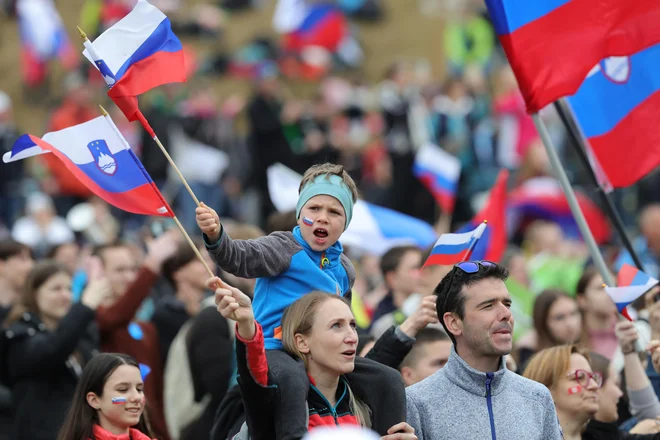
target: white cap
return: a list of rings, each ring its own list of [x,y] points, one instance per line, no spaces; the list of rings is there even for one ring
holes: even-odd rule
[[[53,211],[54,207],[51,197],[46,194],[40,192],[36,192],[31,194],[27,197],[26,208],[26,212],[28,215],[32,215],[38,212],[46,210]]]
[[[1,90],[0,91],[0,113],[4,113],[12,108],[12,102],[10,97],[6,93]]]
[[[345,440],[379,440],[380,437],[373,431],[355,426],[343,426],[336,428],[327,428],[321,427],[312,429],[310,432],[303,437],[303,440],[334,440],[338,439]]]

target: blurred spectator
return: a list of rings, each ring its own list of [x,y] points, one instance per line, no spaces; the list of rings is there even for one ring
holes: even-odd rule
[[[486,72],[490,67],[495,45],[495,37],[492,27],[489,21],[474,11],[468,2],[463,2],[457,9],[455,15],[448,20],[444,29],[444,48],[448,63],[449,70],[453,75],[460,76],[468,65],[477,65]]]
[[[639,216],[639,227],[642,235],[638,237],[634,240],[634,248],[637,254],[642,260],[645,273],[657,279],[660,274],[660,204],[651,204],[644,208]],[[634,265],[632,258],[626,250],[623,249],[616,262],[616,268],[619,269],[624,264]]]
[[[51,261],[45,261],[35,266],[28,275],[23,293],[10,312],[4,333],[6,340],[5,356],[3,356],[7,373],[7,383],[11,386],[14,403],[14,414],[13,439],[26,438],[44,440],[56,439],[57,432],[64,419],[83,367],[98,350],[98,330],[92,325],[96,309],[109,296],[110,290],[107,280],[93,274],[80,303],[72,303],[71,277],[65,268]]]
[[[174,289],[176,295],[163,298],[156,306],[152,319],[153,323],[158,331],[162,364],[166,361],[170,345],[183,325],[190,319],[196,316],[199,312],[206,288],[205,283],[208,276],[204,265],[198,258],[187,242],[181,242],[176,253],[165,260],[162,267],[163,275]],[[204,246],[198,246],[202,254],[206,253]]]
[[[55,207],[52,200],[49,196],[42,193],[33,193],[28,197],[26,205],[26,212],[27,216],[21,218],[16,221],[12,230],[12,237],[17,241],[29,246],[37,255],[42,256],[53,246],[65,243],[72,242],[75,238],[73,233],[63,218],[56,216]]]
[[[618,342],[614,330],[618,314],[616,306],[604,290],[604,283],[600,274],[593,268],[587,268],[578,282],[576,291],[578,304],[582,313],[582,345],[611,360],[618,346]]]
[[[22,180],[24,176],[24,161],[17,161],[7,164],[2,163],[2,171],[0,174],[0,228],[4,225],[7,229],[11,229],[14,223],[19,218],[23,203],[23,195]],[[6,93],[0,90],[0,156],[10,151],[19,134],[16,129],[13,114],[12,101]]]
[[[419,293],[420,269],[422,262],[421,250],[413,246],[402,246],[391,249],[382,256],[380,266],[384,281],[388,291],[387,295],[381,300],[373,314],[371,331],[377,339],[392,325],[400,325],[416,308],[422,298],[412,296]]]
[[[447,363],[451,351],[452,343],[446,333],[441,329],[429,327],[421,330],[417,333],[413,347],[399,367],[403,379],[406,386],[412,385],[430,376],[445,365]]]
[[[517,343],[517,362],[522,372],[531,357],[537,352],[558,345],[577,343],[581,337],[582,327],[581,315],[576,301],[561,290],[545,290],[537,296],[534,303],[533,316],[534,330],[523,336]]]
[[[78,271],[80,264],[80,260],[81,250],[79,245],[75,241],[54,246],[48,253],[46,257],[55,261],[66,268],[70,274],[74,274]]]
[[[2,239],[0,242],[0,326],[3,323],[13,305],[20,297],[27,275],[33,266],[33,260],[29,248],[25,245],[10,239]]]

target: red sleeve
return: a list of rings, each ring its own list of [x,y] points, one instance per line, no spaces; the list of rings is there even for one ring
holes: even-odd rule
[[[241,337],[238,332],[237,323],[235,335],[237,339],[245,345],[246,349],[246,353],[247,365],[253,379],[260,385],[264,387],[268,386],[268,365],[265,350],[263,331],[261,325],[255,321],[256,329],[255,335],[252,340],[246,340]]]
[[[143,265],[139,271],[135,281],[128,287],[126,291],[113,305],[106,307],[99,307],[96,314],[96,320],[101,333],[109,332],[121,327],[127,327],[134,317],[145,298],[147,298],[152,288],[157,281],[158,275]]]

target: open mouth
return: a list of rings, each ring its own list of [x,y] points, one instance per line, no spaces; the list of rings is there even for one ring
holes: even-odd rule
[[[314,233],[315,237],[322,239],[324,239],[328,237],[328,232],[326,229],[322,228],[318,228],[314,230]]]
[[[356,350],[347,350],[341,353],[343,354],[343,355],[351,357],[355,356],[356,352]]]

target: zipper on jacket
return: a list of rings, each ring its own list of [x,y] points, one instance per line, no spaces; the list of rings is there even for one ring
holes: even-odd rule
[[[325,404],[326,404],[332,415],[336,426],[340,426],[338,422],[338,417],[335,406],[334,408],[323,394],[313,385],[312,386],[312,387],[323,400]],[[341,398],[337,401],[337,406],[341,400],[343,398],[343,394]]]
[[[486,373],[487,378],[485,383],[486,387],[486,393],[487,405],[488,409],[492,440],[496,440],[496,435],[495,431],[494,418],[492,408],[492,403],[491,384],[493,377],[493,373]]]

